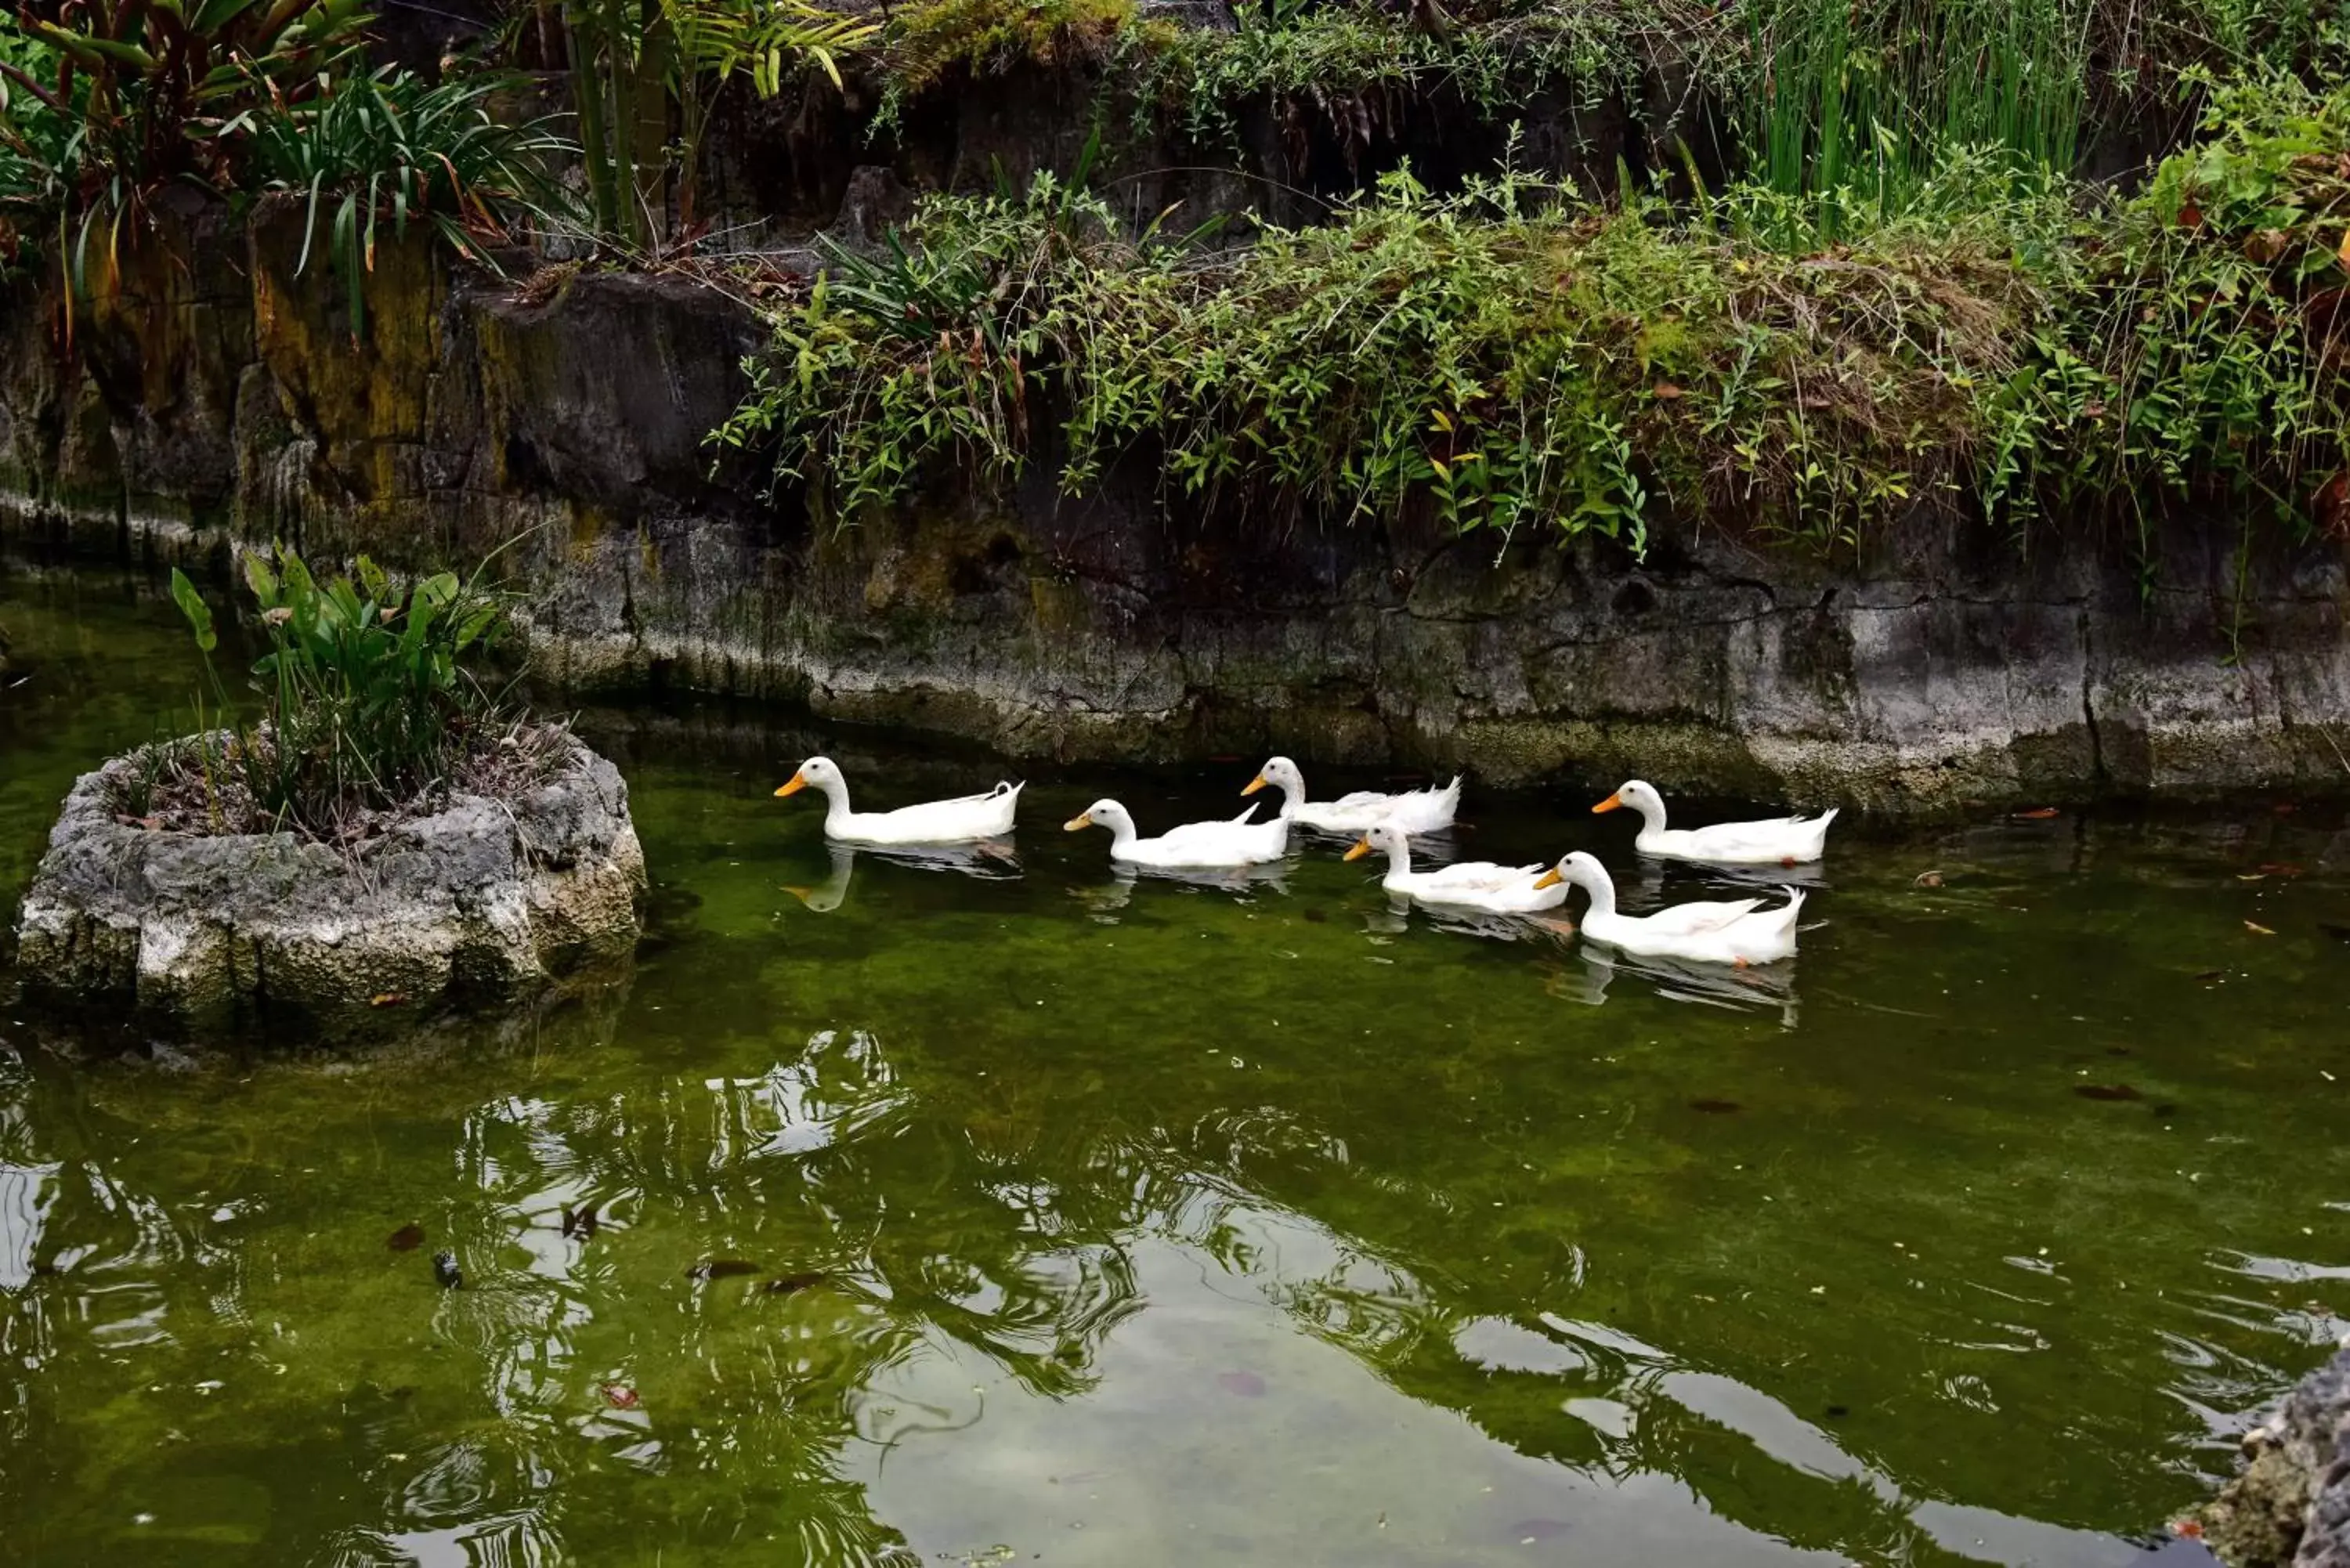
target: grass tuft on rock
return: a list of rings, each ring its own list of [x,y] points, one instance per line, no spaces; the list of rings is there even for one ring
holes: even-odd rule
[[[296,551],[247,552],[243,571],[266,649],[251,667],[258,719],[213,729],[213,719],[234,720],[238,709],[213,661],[220,642],[211,609],[185,574],[174,569],[172,592],[193,631],[215,708],[210,715],[199,702],[197,734],[145,749],[118,809],[152,827],[235,835],[290,829],[325,842],[351,846],[435,808],[459,789],[508,799],[549,776],[572,752],[564,728],[534,723],[482,678],[481,666],[507,626],[507,602],[479,580],[442,571],[401,585],[361,556],[351,573],[321,581]]]

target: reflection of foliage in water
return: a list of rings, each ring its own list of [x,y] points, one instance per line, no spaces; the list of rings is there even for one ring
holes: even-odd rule
[[[524,1560],[876,1563],[917,1529],[905,1490],[992,1469],[1027,1435],[1132,1421],[1154,1481],[1235,1516],[1256,1428],[1385,1420],[1475,1430],[1580,1498],[1624,1485],[1659,1513],[1873,1562],[1930,1559],[1981,1510],[2034,1529],[2135,1530],[2193,1493],[2233,1420],[2328,1339],[2310,1193],[2340,1185],[2320,1083],[2345,998],[2334,949],[2309,936],[2339,883],[2255,868],[2321,862],[2325,827],[2262,812],[2185,827],[2011,822],[1858,847],[1835,863],[1800,967],[1803,1011],[1686,1005],[1655,975],[1622,969],[1597,997],[1555,992],[1586,961],[1553,943],[1479,942],[1416,920],[1372,929],[1377,889],[1324,856],[1244,896],[1143,881],[1108,925],[1072,892],[1107,882],[1098,850],[1024,835],[1022,880],[985,880],[860,857],[853,897],[815,916],[783,888],[824,875],[816,825],[776,821],[772,763],[814,749],[797,734],[691,746],[649,739],[629,771],[656,871],[686,884],[624,1003],[425,1057],[217,1063],[189,1073],[0,1056],[0,1352],[32,1371],[0,1386],[0,1507],[34,1558],[92,1556],[147,1511],[162,1550],[240,1541],[257,1560],[383,1562],[429,1531]],[[0,709],[0,845],[35,840],[77,759],[140,732],[142,698],[57,658],[56,620],[8,613],[46,640],[39,667],[81,682],[46,709]],[[985,763],[876,753],[877,790],[945,794]],[[1533,854],[1555,820],[1493,802],[1477,846]],[[1168,1323],[1201,1327],[1170,1273],[1198,1275],[1216,1312],[1201,1364],[1169,1352]],[[1319,1407],[1294,1402],[1299,1345],[1360,1387]],[[2314,1151],[2290,1171],[2243,1158],[2252,1137]],[[1175,821],[1222,805],[1222,784],[1161,807]],[[468,1283],[437,1291],[429,1257],[447,1246]],[[2095,1103],[2074,1086],[2126,1081],[2141,1099]],[[1037,782],[1045,818],[1084,783]],[[756,1262],[758,1272],[687,1278],[707,1260]],[[1679,897],[1693,873],[1669,870],[1642,898]]]

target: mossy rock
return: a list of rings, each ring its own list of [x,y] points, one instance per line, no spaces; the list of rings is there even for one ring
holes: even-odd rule
[[[554,775],[510,800],[456,793],[428,815],[401,821],[364,848],[348,852],[289,832],[203,835],[159,830],[119,809],[141,770],[139,753],[119,757],[76,781],[18,917],[16,958],[30,992],[51,1001],[135,1016],[142,1024],[196,1038],[256,1023],[275,1033],[336,1040],[384,1032],[426,1015],[502,1006],[608,970],[631,954],[640,929],[636,902],[644,870],[623,780],[611,763],[575,741]]]

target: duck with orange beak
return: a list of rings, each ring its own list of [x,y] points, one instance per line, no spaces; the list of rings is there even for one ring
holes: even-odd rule
[[[1748,966],[1792,957],[1796,950],[1796,922],[1804,902],[1804,894],[1790,888],[1786,905],[1763,911],[1761,898],[1683,903],[1637,918],[1618,912],[1613,878],[1594,857],[1580,851],[1566,855],[1535,884],[1565,893],[1569,886],[1582,887],[1589,896],[1590,905],[1580,924],[1585,938],[1632,954]]]
[[[1245,797],[1269,786],[1280,789],[1284,795],[1284,814],[1300,826],[1332,834],[1357,835],[1382,822],[1391,823],[1411,836],[1443,831],[1452,826],[1461,799],[1461,779],[1457,774],[1447,786],[1397,794],[1352,792],[1333,802],[1308,802],[1301,771],[1290,758],[1275,755],[1241,793]]]
[[[1628,807],[1639,815],[1643,824],[1635,840],[1636,850],[1656,857],[1730,865],[1800,865],[1821,859],[1827,830],[1838,813],[1835,808],[1814,818],[1790,817],[1721,824],[1692,830],[1668,829],[1666,808],[1659,794],[1647,783],[1633,779],[1591,809],[1596,815]]]
[[[774,793],[785,798],[812,787],[827,796],[826,836],[835,841],[855,845],[887,846],[957,844],[1000,837],[1013,831],[1018,798],[1025,785],[1001,782],[988,793],[921,804],[877,814],[852,811],[845,780],[837,765],[825,756],[809,757],[788,782]]]
[[[1536,879],[1544,868],[1538,863],[1514,867],[1490,862],[1463,862],[1421,873],[1411,869],[1409,835],[1389,822],[1373,826],[1343,858],[1351,861],[1383,850],[1389,864],[1380,884],[1389,894],[1422,903],[1506,915],[1534,914],[1565,903],[1566,888],[1543,885]]]
[[[1075,832],[1098,826],[1111,833],[1111,859],[1129,865],[1169,869],[1211,870],[1266,864],[1283,859],[1286,854],[1288,818],[1280,815],[1262,822],[1253,821],[1258,807],[1253,806],[1228,822],[1198,822],[1179,826],[1156,837],[1141,837],[1128,811],[1116,800],[1103,799],[1064,825],[1066,831]]]

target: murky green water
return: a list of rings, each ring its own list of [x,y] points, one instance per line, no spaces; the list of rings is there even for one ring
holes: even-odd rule
[[[2154,1562],[2137,1540],[2198,1499],[2251,1414],[2334,1345],[2350,1305],[2350,841],[2329,809],[2015,822],[1838,842],[1791,979],[1707,981],[1609,965],[1548,933],[1511,940],[1389,914],[1369,875],[1321,849],[1243,890],[1112,878],[1100,835],[1063,836],[1057,823],[1107,790],[1152,823],[1222,807],[1257,758],[1182,781],[1036,774],[1014,868],[832,860],[813,805],[769,797],[816,736],[708,709],[586,717],[630,776],[661,920],[627,992],[525,1027],[367,1058],[59,1059],[30,1020],[0,1019],[0,1558],[37,1564],[997,1563],[1354,1564]],[[70,776],[179,713],[188,683],[168,607],[92,577],[0,581],[0,620],[33,669],[0,699],[0,897],[14,898]],[[1627,868],[1629,829],[1567,793],[1472,805],[1474,852],[1528,859],[1587,844]],[[822,735],[876,805],[993,781],[987,760]],[[1646,899],[1707,885],[1679,869],[1631,887]],[[464,1287],[436,1285],[432,1254],[457,1255]]]

